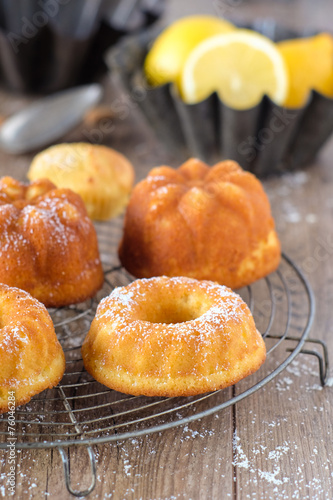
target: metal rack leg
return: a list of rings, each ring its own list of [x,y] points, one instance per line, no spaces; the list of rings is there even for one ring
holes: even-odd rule
[[[308,338],[305,343],[316,344],[321,347],[323,351],[323,356],[317,351],[313,350],[301,349],[300,353],[314,356],[318,359],[319,367],[319,373],[321,385],[324,387],[327,382],[329,374],[329,363],[328,352],[326,344],[323,340]],[[293,337],[289,337],[289,339],[293,340]],[[292,349],[286,349],[289,351]]]
[[[62,446],[57,448],[60,454],[62,460],[64,471],[66,486],[69,493],[76,497],[83,497],[87,496],[92,492],[95,487],[96,483],[96,466],[95,455],[91,446],[87,446],[86,449],[88,453],[91,468],[92,480],[90,485],[87,489],[82,491],[74,490],[71,486],[70,481],[70,477],[69,462],[67,453]]]

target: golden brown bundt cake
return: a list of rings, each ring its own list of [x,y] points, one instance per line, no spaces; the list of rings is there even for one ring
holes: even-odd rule
[[[221,162],[211,167],[196,159],[191,159],[177,169],[164,166],[153,169],[145,179],[135,186],[126,212],[123,237],[119,249],[119,257],[124,267],[135,276],[140,278],[160,275],[175,276],[185,276],[216,281],[232,288],[239,288],[263,277],[276,269],[280,260],[280,244],[276,233],[268,199],[259,180],[251,173],[243,171],[237,163],[232,161]]]
[[[26,292],[0,283],[0,414],[12,408],[12,404],[18,406],[26,403],[35,395],[48,388],[54,387],[61,379],[65,370],[65,357],[60,344],[57,339],[52,321],[45,307],[39,302]]]
[[[244,301],[231,290],[216,283],[181,277],[159,277],[138,280],[127,286],[115,289],[109,296],[101,301],[82,348],[83,361],[86,369],[96,380],[115,390],[134,395],[161,396],[189,396],[223,388],[233,384],[257,370],[265,360],[266,352],[264,341],[256,328],[250,311]]]
[[[2,177],[0,181],[0,282],[26,290],[48,307],[58,307],[82,301],[94,295],[103,283],[103,273],[100,261],[96,233],[80,197],[69,189],[58,189],[48,180],[39,180],[27,186],[9,177]]]

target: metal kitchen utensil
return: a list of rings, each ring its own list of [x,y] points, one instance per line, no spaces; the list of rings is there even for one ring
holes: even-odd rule
[[[102,98],[102,87],[98,84],[92,84],[74,88],[53,94],[47,97],[38,100],[23,110],[15,114],[4,122],[0,129],[0,148],[12,154],[19,154],[29,152],[48,145],[62,136],[80,122],[87,110],[96,104]]]

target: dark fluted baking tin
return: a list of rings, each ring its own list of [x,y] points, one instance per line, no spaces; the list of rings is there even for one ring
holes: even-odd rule
[[[105,50],[118,41],[122,36],[150,26],[162,13],[165,0],[0,0],[0,80],[3,86],[18,92],[33,93],[49,93],[75,85],[90,82],[106,69],[103,57]]]
[[[303,167],[312,162],[321,147],[333,132],[333,99],[326,97],[313,90],[305,106],[297,109],[285,108],[274,103],[269,97],[265,96],[259,104],[251,109],[241,110],[231,109],[220,100],[216,93],[204,101],[191,105],[185,104],[177,94],[173,85],[169,84],[153,88],[149,86],[142,71],[143,63],[152,41],[157,35],[156,29],[151,29],[134,36],[125,38],[106,53],[106,61],[114,77],[118,78],[125,89],[134,98],[138,94],[144,97],[137,101],[141,109],[162,142],[174,153],[183,158],[195,156],[211,164],[224,158],[228,158],[238,161],[241,166],[261,177]],[[256,23],[253,27],[276,40],[294,38],[296,34],[270,21],[265,20]]]

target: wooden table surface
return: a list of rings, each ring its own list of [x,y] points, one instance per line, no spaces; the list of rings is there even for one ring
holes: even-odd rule
[[[94,446],[97,463],[97,483],[90,499],[170,500],[175,499],[303,499],[333,499],[333,389],[330,382],[322,389],[319,380],[317,360],[313,357],[300,354],[289,367],[263,388],[232,407],[190,424],[150,435],[114,443]],[[326,341],[332,364],[333,334],[332,318],[333,278],[332,216],[333,206],[333,137],[322,150],[315,163],[304,170],[263,181],[271,202],[283,249],[308,277],[316,299],[316,314],[310,337]],[[328,1],[298,0],[266,2],[226,0],[204,1],[169,0],[165,20],[172,20],[183,15],[199,12],[223,14],[233,19],[250,20],[258,17],[273,16],[280,21],[297,28],[308,26],[321,30],[330,28],[333,12],[333,5]],[[127,154],[136,167],[138,180],[154,165],[166,163],[177,166],[179,160],[166,151],[135,109],[128,108],[128,116],[115,116],[112,133],[103,134],[103,142]],[[66,490],[61,460],[56,450],[23,450],[17,452],[16,475],[16,498],[25,499],[56,498],[62,499],[73,498]],[[90,479],[85,449],[72,449],[71,454],[71,478],[73,487],[83,489],[88,486]],[[24,180],[32,155],[11,156],[0,153],[0,175],[9,174]],[[0,96],[0,114],[7,116],[29,102],[28,98],[10,95],[3,92]],[[5,453],[1,452],[1,478],[0,495],[6,498],[9,465]],[[93,130],[83,124],[67,136],[68,140],[88,140]],[[114,107],[119,103],[118,91],[106,80],[105,102]]]

